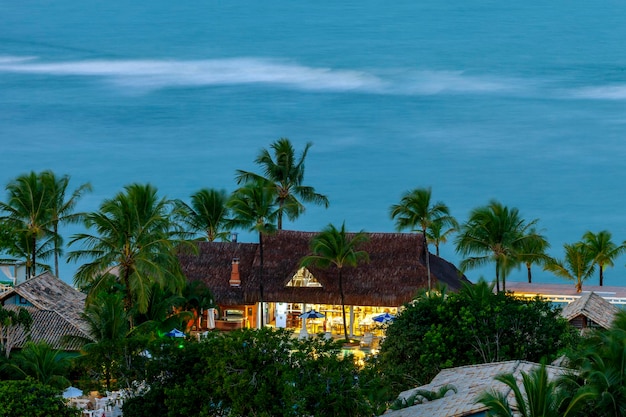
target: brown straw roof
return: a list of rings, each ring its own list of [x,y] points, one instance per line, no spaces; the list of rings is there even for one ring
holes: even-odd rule
[[[420,289],[427,288],[427,272],[424,259],[423,240],[421,234],[393,233],[370,233],[368,241],[360,249],[369,253],[370,263],[361,263],[356,268],[346,267],[343,271],[343,282],[346,305],[398,306],[411,300]],[[224,305],[252,304],[260,300],[260,256],[258,244],[213,242],[198,242],[198,254],[187,251],[178,255],[183,269],[189,281],[203,280],[213,292],[217,302]],[[315,267],[308,268],[323,287],[292,287],[286,285],[298,270],[302,259],[311,253],[310,244],[315,232],[283,231],[264,236],[263,300],[270,302],[280,301],[331,304],[340,304],[337,269],[331,267],[326,270]],[[458,290],[464,281],[469,282],[451,263],[431,254],[430,259],[432,283],[445,285],[451,290]],[[241,281],[241,287],[230,287],[229,282],[233,258],[238,258]]]

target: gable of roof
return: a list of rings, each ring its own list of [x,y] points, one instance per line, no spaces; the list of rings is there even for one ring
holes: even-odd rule
[[[5,293],[0,294],[0,303],[4,304],[6,300],[16,295],[22,297],[38,310],[47,310],[55,312],[64,319],[80,330],[83,334],[88,334],[88,329],[85,321],[81,318],[85,305],[86,295],[72,287],[48,272],[45,272],[21,283]]]
[[[528,374],[541,365],[531,362],[515,360],[510,361],[472,365],[442,370],[429,384],[402,392],[398,397],[406,399],[414,394],[416,390],[436,391],[447,385],[453,385],[458,392],[450,391],[442,398],[394,411],[390,411],[384,414],[385,417],[463,417],[486,411],[484,404],[476,403],[476,398],[485,391],[494,389],[507,395],[509,403],[514,408],[516,407],[514,394],[506,385],[494,379],[499,374],[512,373],[520,386],[522,382],[522,372]],[[567,369],[554,366],[547,366],[546,368],[550,379],[567,372]]]
[[[580,315],[583,315],[607,330],[611,326],[616,314],[620,311],[619,308],[609,302],[599,295],[594,292],[590,292],[583,295],[579,298],[565,306],[560,314],[569,321]]]
[[[322,287],[296,287],[287,285],[300,266],[301,260],[311,253],[310,241],[318,233],[281,230],[274,234],[263,237],[263,269],[261,273],[259,244],[211,242],[198,242],[198,254],[187,250],[179,255],[181,266],[189,281],[202,280],[211,288],[218,304],[252,304],[260,301],[260,290],[262,281],[264,301],[277,302],[282,301],[329,304],[340,304],[340,298],[336,268],[323,269],[313,266],[307,267]],[[369,233],[369,240],[360,248],[369,254],[370,262],[342,269],[342,278],[346,305],[359,305],[399,306],[413,298],[419,289],[427,287],[427,272],[424,260],[423,240],[419,234],[397,233]],[[430,258],[432,283],[444,283],[451,290],[458,290],[464,281],[469,282],[453,265],[431,254]],[[230,287],[229,281],[233,257],[239,259],[241,287]]]

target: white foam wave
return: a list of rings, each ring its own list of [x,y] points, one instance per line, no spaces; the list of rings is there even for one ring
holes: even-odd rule
[[[571,94],[574,98],[596,100],[626,100],[626,85],[613,85],[609,86],[586,87],[576,90]]]
[[[373,93],[378,94],[425,95],[471,93],[478,94],[511,92],[519,89],[520,81],[467,75],[462,72],[438,71],[399,71],[380,74],[365,71],[309,67],[290,62],[255,58],[240,58],[187,61],[133,60],[118,61],[102,60],[63,62],[44,62],[22,59],[4,59],[0,58],[0,72],[43,74],[58,76],[73,76],[98,77],[109,80],[125,87],[147,90],[180,86],[209,86],[255,84],[276,85],[299,90]]]

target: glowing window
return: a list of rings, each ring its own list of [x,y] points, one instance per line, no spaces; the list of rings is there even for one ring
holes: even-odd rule
[[[323,287],[312,274],[307,269],[303,267],[298,270],[291,279],[286,285],[292,287]]]

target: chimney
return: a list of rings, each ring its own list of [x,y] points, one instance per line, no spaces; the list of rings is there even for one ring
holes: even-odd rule
[[[232,263],[231,276],[229,282],[230,286],[233,287],[240,287],[241,282],[240,278],[239,269],[239,258],[233,258]]]

